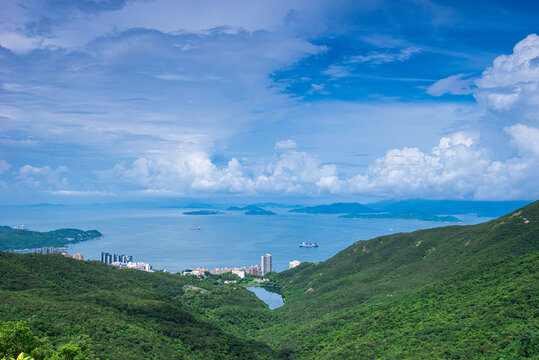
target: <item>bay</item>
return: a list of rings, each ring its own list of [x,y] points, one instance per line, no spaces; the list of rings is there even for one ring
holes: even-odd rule
[[[194,209],[90,206],[40,207],[16,206],[1,206],[0,211],[0,224],[13,226],[23,224],[31,230],[46,231],[69,227],[85,230],[96,229],[105,234],[103,238],[70,245],[69,254],[82,253],[86,259],[99,260],[101,252],[128,254],[133,255],[135,261],[150,262],[154,268],[177,272],[192,267],[238,267],[259,264],[262,254],[269,253],[273,256],[273,269],[277,271],[287,270],[290,260],[317,262],[325,260],[357,241],[397,232],[406,232],[433,227],[450,225],[446,223],[396,219],[339,219],[337,215],[290,214],[284,209],[270,209],[278,214],[271,216],[251,216],[238,212],[225,211],[219,215],[184,215],[183,212]],[[458,216],[465,225],[491,220],[471,215]],[[299,248],[302,241],[320,243],[318,248]],[[200,226],[200,231],[191,229]]]

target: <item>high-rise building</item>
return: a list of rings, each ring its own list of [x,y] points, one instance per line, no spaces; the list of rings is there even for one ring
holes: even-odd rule
[[[108,264],[112,264],[114,262],[125,264],[133,261],[133,256],[131,255],[126,255],[112,254],[104,252],[101,252],[101,262]]]
[[[73,258],[79,260],[84,260],[84,258],[83,254],[77,253],[73,255]]]
[[[289,269],[291,269],[299,265],[300,265],[300,261],[296,260],[292,260],[294,261],[290,261],[289,264]]]
[[[266,255],[261,256],[261,275],[265,275],[269,272],[272,271],[272,255],[268,254],[264,254]]]

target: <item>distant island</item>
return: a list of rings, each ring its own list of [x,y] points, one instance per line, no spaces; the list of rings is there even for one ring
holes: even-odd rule
[[[276,213],[271,211],[262,209],[257,209],[259,210],[250,210],[245,212],[245,215],[276,215]]]
[[[416,213],[388,213],[366,214],[359,214],[355,213],[344,215],[339,216],[339,218],[356,219],[408,219],[426,221],[449,222],[453,223],[456,222],[461,222],[461,220],[454,216],[446,216],[432,215],[421,213],[414,212]]]
[[[102,237],[103,236],[99,231],[95,230],[84,231],[77,229],[62,229],[46,232],[41,232],[19,229],[15,229],[8,226],[0,226],[0,251],[13,250],[18,250],[51,246],[58,247]]]
[[[303,207],[291,210],[288,212],[295,213],[320,214],[347,214],[376,213],[380,211],[372,208],[371,208],[359,203],[334,203],[329,205],[321,205],[309,207]]]
[[[183,212],[184,215],[215,215],[222,214],[221,212],[212,210],[196,210],[198,211],[193,211]]]

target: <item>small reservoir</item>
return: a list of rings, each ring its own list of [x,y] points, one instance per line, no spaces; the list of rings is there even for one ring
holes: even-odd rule
[[[263,301],[268,305],[271,310],[278,308],[284,304],[282,297],[278,292],[269,291],[264,287],[260,286],[258,287],[246,287],[248,290],[253,292],[259,299]]]

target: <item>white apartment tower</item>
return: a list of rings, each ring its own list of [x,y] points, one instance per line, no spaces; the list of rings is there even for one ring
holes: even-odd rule
[[[261,275],[265,275],[269,272],[272,271],[272,255],[268,254],[264,254],[266,255],[261,256]]]

